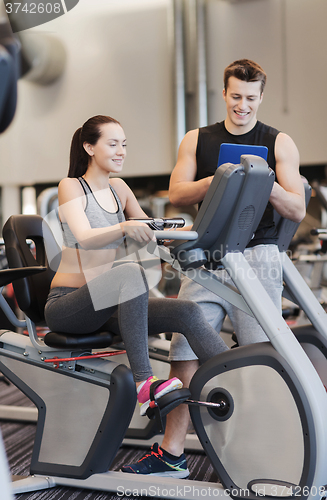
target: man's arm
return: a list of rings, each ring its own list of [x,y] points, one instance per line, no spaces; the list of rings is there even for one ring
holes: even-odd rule
[[[295,222],[300,222],[304,217],[306,212],[304,188],[302,179],[299,172],[299,152],[293,140],[287,135],[283,133],[279,133],[276,139],[275,147],[276,167],[276,177],[279,183],[275,182],[269,200],[278,213],[283,217],[291,220]]]
[[[169,198],[171,203],[176,207],[190,205],[198,203],[204,199],[213,177],[212,176],[196,181],[195,180],[197,168],[196,159],[196,150],[198,138],[198,129],[187,132],[179,147],[177,162],[171,175],[169,190]]]

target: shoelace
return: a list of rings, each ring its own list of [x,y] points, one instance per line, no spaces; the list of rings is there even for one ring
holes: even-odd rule
[[[160,458],[160,456],[163,456],[163,453],[161,449],[160,448],[158,449],[159,453],[158,453],[153,450],[149,451],[151,452],[145,455],[145,456],[138,460],[138,462],[140,462],[145,459],[151,457],[153,455],[157,457],[158,458]]]

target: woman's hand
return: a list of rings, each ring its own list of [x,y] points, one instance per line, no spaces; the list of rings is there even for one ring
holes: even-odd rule
[[[141,243],[144,242],[148,242],[152,240],[156,241],[154,234],[151,228],[147,224],[135,221],[127,221],[120,223],[120,225],[123,231],[124,235],[128,236],[133,239]]]

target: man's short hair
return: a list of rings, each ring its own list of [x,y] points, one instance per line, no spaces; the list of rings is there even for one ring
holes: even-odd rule
[[[238,79],[248,82],[259,81],[261,82],[261,93],[263,92],[266,82],[267,76],[261,66],[253,61],[248,59],[242,59],[233,62],[225,68],[224,75],[224,88],[226,92],[229,78],[233,76]]]

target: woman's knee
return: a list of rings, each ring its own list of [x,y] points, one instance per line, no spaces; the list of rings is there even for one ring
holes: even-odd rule
[[[142,266],[138,264],[133,262],[134,263],[128,263],[121,266],[123,275],[126,279],[133,283],[142,283],[146,284],[146,279],[143,267]]]
[[[118,270],[121,266],[119,273],[119,279],[117,276],[117,282],[119,282],[120,293],[125,296],[126,300],[134,298],[143,295],[149,296],[148,295],[149,290],[146,278],[144,272],[143,267],[136,263],[128,263],[118,267]]]
[[[180,302],[178,310],[178,317],[186,323],[191,322],[195,320],[202,319],[203,315],[201,307],[195,302],[190,300],[183,300],[177,299],[176,303],[177,302]]]
[[[134,273],[138,273],[144,274],[144,272],[143,267],[139,264],[135,262],[129,262],[127,263],[122,265],[122,268],[127,270],[129,272]],[[119,270],[119,267],[118,268]]]

